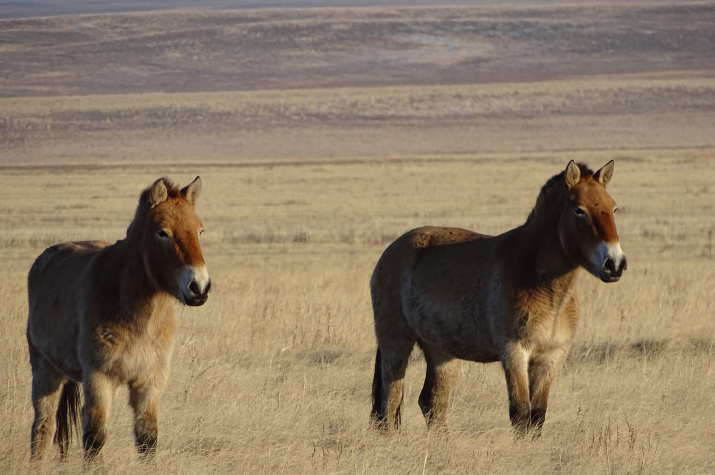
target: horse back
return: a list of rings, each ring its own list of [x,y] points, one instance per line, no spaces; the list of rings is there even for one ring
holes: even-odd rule
[[[385,249],[375,268],[371,281],[371,288],[374,293],[394,285],[400,285],[408,272],[412,270],[422,254],[427,250],[437,247],[482,239],[488,236],[464,229],[447,227],[427,226],[411,230],[398,238]]]
[[[425,226],[413,230],[407,233],[403,236],[415,251],[419,251],[439,246],[483,239],[491,236],[464,229],[449,227]]]
[[[49,247],[38,256],[34,262],[29,274],[29,282],[32,283],[41,278],[45,272],[54,267],[59,267],[68,266],[75,267],[77,263],[81,264],[86,258],[90,258],[99,250],[109,245],[109,243],[101,241],[82,241],[80,242],[72,242],[57,244]]]
[[[102,241],[84,241],[82,242],[71,242],[54,245],[46,249],[34,262],[28,275],[28,291],[31,299],[39,293],[54,288],[59,288],[71,286],[77,281],[96,253],[110,244]]]

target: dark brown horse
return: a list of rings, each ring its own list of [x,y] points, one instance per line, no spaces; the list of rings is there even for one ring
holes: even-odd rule
[[[85,459],[90,460],[101,450],[106,438],[106,422],[116,389],[121,385],[128,385],[135,418],[134,427],[136,446],[142,455],[155,453],[158,433],[157,417],[159,401],[168,377],[175,327],[173,299],[192,307],[206,303],[211,285],[199,242],[202,225],[193,208],[202,187],[198,176],[191,184],[180,190],[163,177],[141,193],[135,216],[124,239],[112,244],[97,241],[77,242],[54,245],[43,252],[35,261],[28,275],[29,313],[27,333],[33,378],[32,397],[35,414],[31,437],[32,459],[42,458],[53,435],[62,456],[66,454],[78,416],[83,392],[82,424]]]
[[[582,267],[605,282],[617,282],[628,264],[620,246],[614,219],[616,206],[605,187],[614,172],[613,160],[595,173],[583,165],[571,161],[563,172],[551,178],[543,187],[525,224],[501,235],[493,237],[455,228],[425,227],[410,231],[391,244],[379,259],[371,280],[371,291],[378,348],[374,373],[372,418],[377,426],[391,430],[399,427],[404,378],[409,356],[416,342],[423,351],[427,364],[426,379],[419,397],[419,405],[429,425],[444,424],[450,391],[456,376],[456,359],[487,363],[501,361],[506,378],[511,423],[519,435],[531,429],[538,435],[545,420],[549,390],[555,374],[561,366],[573,337],[580,314],[577,292],[577,278]]]

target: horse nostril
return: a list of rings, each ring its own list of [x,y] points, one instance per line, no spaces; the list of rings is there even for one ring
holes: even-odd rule
[[[200,285],[196,280],[192,280],[188,285],[188,289],[191,295],[198,296],[203,295],[207,295],[211,289],[211,281],[209,280],[204,290],[202,292]]]
[[[188,291],[189,289],[190,293],[195,295],[200,293],[200,289],[198,284],[196,280],[192,280],[188,286]]]
[[[616,265],[614,260],[610,258],[608,258],[603,262],[603,267],[608,273],[612,275],[616,273]]]
[[[628,266],[626,257],[624,256],[620,266],[619,271],[622,272],[626,270]]]

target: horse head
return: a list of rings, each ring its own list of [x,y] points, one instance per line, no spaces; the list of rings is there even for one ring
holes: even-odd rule
[[[192,306],[200,306],[206,302],[211,288],[211,282],[202,253],[199,237],[203,232],[203,226],[195,211],[194,206],[201,190],[201,178],[197,178],[184,188],[179,190],[167,178],[160,178],[142,193],[137,217],[129,230],[142,218],[141,229],[142,256],[147,273],[157,286],[175,297],[184,304]]]
[[[562,246],[568,255],[595,276],[606,282],[617,282],[627,267],[627,259],[620,246],[614,217],[617,207],[615,202],[605,189],[613,174],[615,162],[611,161],[594,173],[584,166],[577,165],[572,159],[564,173],[566,185],[568,189],[559,225],[559,234]]]

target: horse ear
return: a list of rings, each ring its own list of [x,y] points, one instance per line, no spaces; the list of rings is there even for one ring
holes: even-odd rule
[[[202,184],[201,180],[198,175],[191,183],[181,190],[182,195],[186,197],[186,198],[190,203],[195,204],[197,200],[201,190]]]
[[[610,180],[612,176],[614,169],[614,162],[615,161],[611,160],[599,170],[594,174],[594,178],[599,182],[605,186]]]
[[[162,177],[154,182],[150,188],[149,193],[149,204],[150,208],[154,208],[162,203],[166,200],[168,196],[168,192],[165,183]]]
[[[578,165],[572,160],[571,160],[567,166],[565,172],[565,178],[568,188],[571,188],[577,184],[580,178],[580,169]]]

